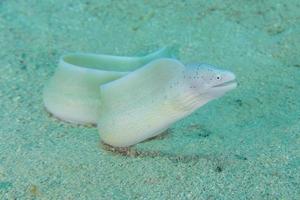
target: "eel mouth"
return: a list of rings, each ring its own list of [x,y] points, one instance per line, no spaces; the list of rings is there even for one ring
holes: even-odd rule
[[[229,81],[216,85],[212,87],[216,88],[221,87],[232,86],[236,87],[237,85],[237,83],[235,79]]]

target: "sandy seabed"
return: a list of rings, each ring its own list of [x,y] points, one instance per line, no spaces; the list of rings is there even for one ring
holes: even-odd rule
[[[141,1],[51,0],[1,0],[0,5],[0,199],[218,199],[300,199],[300,86],[300,4],[298,0],[230,1],[191,1],[145,0]],[[69,52],[88,52],[118,55],[142,55],[168,45],[179,46],[178,58],[183,62],[206,62],[235,72],[239,82],[239,87],[225,96],[204,106],[193,114],[173,125],[165,136],[134,146],[127,156],[106,151],[100,143],[99,135],[95,128],[76,126],[53,119],[44,109],[42,101],[42,88],[53,74],[60,56]]]

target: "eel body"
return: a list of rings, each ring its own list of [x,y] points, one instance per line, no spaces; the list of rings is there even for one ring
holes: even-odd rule
[[[135,144],[162,133],[175,122],[189,115],[203,105],[212,100],[220,97],[236,87],[235,75],[231,71],[222,70],[206,64],[189,64],[185,65],[173,58],[172,50],[165,48],[143,57],[126,57],[90,54],[70,54],[62,57],[54,75],[44,89],[43,98],[46,109],[55,116],[66,121],[79,124],[97,124],[101,139],[105,143],[115,147],[127,147]]]

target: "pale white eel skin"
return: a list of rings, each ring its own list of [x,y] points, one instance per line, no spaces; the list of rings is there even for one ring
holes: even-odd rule
[[[100,97],[101,101],[100,112],[98,118],[98,129],[100,134],[101,140],[105,143],[115,147],[126,147],[130,146],[157,135],[161,133],[174,123],[190,114],[203,105],[212,100],[222,96],[229,91],[237,87],[234,73],[225,70],[221,70],[206,64],[199,64],[185,65],[174,59],[163,58],[155,60],[140,68],[118,79],[100,86]]]
[[[79,53],[75,53],[62,56],[60,60],[57,68],[53,76],[46,85],[43,92],[43,99],[46,110],[58,118],[62,120],[77,124],[96,124],[100,110],[101,101],[100,97],[99,86],[103,84],[119,78],[138,68],[143,66],[153,60],[165,57],[173,57],[177,49],[169,46],[147,55],[139,57],[134,57],[116,56],[99,54]]]

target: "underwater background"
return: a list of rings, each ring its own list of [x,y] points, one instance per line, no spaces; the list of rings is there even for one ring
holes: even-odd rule
[[[218,0],[214,1],[196,0],[110,0],[0,0],[0,199],[278,199],[295,200],[300,199],[300,15],[300,2],[296,0]],[[69,52],[86,52],[133,56],[144,55],[165,46],[174,46],[179,48],[178,59],[185,63],[197,61],[212,64],[234,72],[239,83],[238,88],[219,99],[209,103],[188,117],[174,124],[167,135],[134,146],[130,155],[125,156],[107,151],[101,146],[98,132],[96,128],[77,126],[57,120],[45,112],[42,100],[42,91],[45,84],[54,73],[60,56]]]

